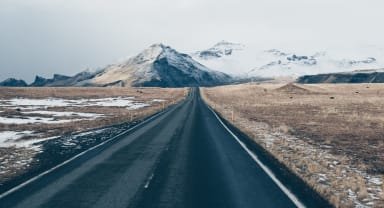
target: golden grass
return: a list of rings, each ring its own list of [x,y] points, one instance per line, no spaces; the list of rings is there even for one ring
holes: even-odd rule
[[[86,130],[129,121],[133,121],[142,119],[161,110],[182,100],[187,93],[188,88],[132,88],[112,87],[108,88],[92,87],[44,87],[40,88],[0,88],[0,99],[11,99],[16,97],[31,98],[44,98],[51,97],[69,99],[103,98],[116,97],[134,97],[136,101],[143,102],[149,101],[155,99],[162,99],[167,101],[163,102],[154,102],[151,106],[134,110],[128,109],[124,107],[105,107],[101,106],[93,107],[72,107],[68,109],[64,107],[52,107],[47,110],[62,111],[67,111],[84,112],[104,114],[108,116],[92,120],[86,120],[57,124],[25,124],[21,125],[13,124],[0,124],[0,131],[19,131],[32,129],[42,137],[61,135],[66,133]],[[6,109],[0,115],[7,115],[5,116],[20,114],[17,110],[12,110]]]
[[[370,197],[366,188],[378,188],[369,182],[365,176],[373,176],[384,179],[384,98],[384,84],[321,84],[311,85],[289,84],[243,84],[202,89],[203,98],[223,116],[228,120],[232,121],[232,111],[235,117],[232,123],[238,127],[288,166],[298,175],[336,206],[347,207],[350,202],[346,190],[350,189],[357,194],[358,200],[363,201]],[[382,200],[376,203],[384,203],[383,193],[379,191],[369,191]],[[318,182],[319,174],[327,174],[328,181]]]

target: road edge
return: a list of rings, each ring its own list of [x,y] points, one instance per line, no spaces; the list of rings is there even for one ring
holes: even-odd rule
[[[127,134],[138,128],[162,115],[175,109],[181,105],[185,102],[186,102],[189,97],[189,95],[182,100],[174,105],[170,106],[167,108],[161,111],[159,111],[155,113],[144,119],[132,127],[113,137],[85,150],[62,162],[49,169],[44,171],[33,177],[0,194],[0,200],[17,191],[21,189],[31,183],[56,170],[71,162],[84,155],[94,150],[112,142],[126,134]]]
[[[211,111],[221,124],[250,156],[279,187],[290,199],[297,207],[333,207],[327,200],[322,197],[299,177],[290,170],[284,164],[279,161],[271,154],[265,150],[265,149],[255,142],[244,133],[221,116],[219,112],[217,112],[213,109],[207,104],[206,104],[210,111]],[[299,192],[293,191],[293,187],[301,190]],[[310,197],[311,199],[307,198]]]

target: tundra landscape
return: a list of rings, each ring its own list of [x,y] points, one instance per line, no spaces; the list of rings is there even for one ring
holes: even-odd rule
[[[75,88],[46,87],[48,88],[0,88],[0,189],[5,190],[27,176],[52,166],[70,157],[118,134],[142,120],[179,102],[186,96],[188,89],[184,88],[173,89],[169,88]]]
[[[105,0],[0,0],[0,208],[277,208],[384,208],[384,30],[382,26],[384,1],[316,0],[311,1],[301,0],[143,0],[137,1]]]
[[[336,207],[382,207],[384,203],[384,162],[384,140],[384,111],[384,84],[378,84],[268,84],[262,84],[251,83],[202,89],[203,96],[207,103],[223,117],[250,137],[256,143],[264,148],[283,164],[328,200]]]

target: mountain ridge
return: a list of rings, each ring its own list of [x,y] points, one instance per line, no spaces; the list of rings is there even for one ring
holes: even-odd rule
[[[307,75],[299,77],[296,81],[298,83],[306,84],[325,83],[384,83],[384,69],[379,69],[381,70],[360,70],[349,72],[333,73],[323,74],[311,75]]]
[[[152,45],[135,56],[121,62],[109,65],[95,72],[85,71],[79,73],[73,76],[54,74],[52,78],[48,79],[37,75],[32,83],[27,86],[36,87],[46,87],[85,86],[100,86],[98,87],[114,86],[125,87],[123,86],[144,87],[180,87],[203,86],[214,86],[218,85],[229,84],[234,81],[233,77],[221,72],[210,69],[196,61],[192,57],[187,54],[181,53],[170,47],[161,43],[157,43]]]

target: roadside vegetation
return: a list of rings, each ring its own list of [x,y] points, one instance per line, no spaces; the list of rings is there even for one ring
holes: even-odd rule
[[[290,84],[247,84],[206,88],[202,88],[202,94],[207,103],[226,119],[244,132],[257,143],[262,146],[329,201],[336,207],[384,207],[384,130],[384,84],[324,84],[312,85]]]

